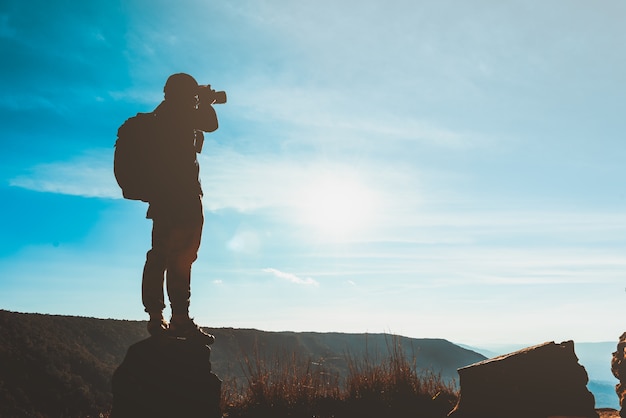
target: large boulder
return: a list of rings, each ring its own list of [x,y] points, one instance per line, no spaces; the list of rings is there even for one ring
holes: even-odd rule
[[[220,411],[221,381],[211,370],[210,355],[210,347],[191,341],[181,339],[152,337],[130,346],[122,363],[115,372],[112,380],[113,398],[112,418],[160,417],[213,418],[221,417]]]
[[[620,417],[626,417],[626,333],[623,333],[620,337],[617,347],[617,351],[612,354],[611,368],[613,375],[620,381],[616,386],[616,393],[619,399],[620,407]]]
[[[551,342],[523,349],[513,353],[476,363],[458,370],[460,381],[460,395],[457,405],[448,415],[455,418],[527,418],[574,417],[597,418],[594,396],[587,390],[588,376],[584,368],[580,365],[574,351],[574,342],[568,341],[558,344]]]

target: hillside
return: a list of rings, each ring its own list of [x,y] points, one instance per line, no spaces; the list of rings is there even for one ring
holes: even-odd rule
[[[111,404],[110,379],[131,344],[148,337],[144,321],[129,321],[50,315],[18,313],[0,310],[0,334],[3,338],[0,344],[0,416],[52,416],[56,417],[95,416],[100,412],[109,410]],[[206,328],[218,338],[212,352],[213,369],[220,378],[227,379],[243,375],[241,361],[246,356],[264,358],[283,354],[297,353],[342,376],[347,369],[347,358],[360,359],[366,354],[373,361],[386,354],[388,345],[393,343],[393,337],[381,334],[302,333],[286,332],[267,332],[249,329]],[[411,357],[415,356],[419,368],[440,372],[445,379],[455,379],[457,368],[485,359],[485,357],[441,339],[415,339],[396,337]]]
[[[276,353],[280,354],[297,352],[306,356],[343,376],[348,372],[348,358],[360,359],[366,356],[374,361],[387,354],[390,346],[397,343],[405,350],[408,358],[415,358],[418,369],[433,371],[440,374],[447,381],[457,379],[457,368],[486,359],[482,355],[460,347],[442,339],[415,339],[404,337],[394,337],[384,334],[363,334],[296,332],[268,332],[249,329],[220,329],[206,328],[218,338],[213,348],[212,361],[214,371],[220,376],[240,375],[239,363],[243,356],[253,356],[256,351],[260,357],[267,358]]]

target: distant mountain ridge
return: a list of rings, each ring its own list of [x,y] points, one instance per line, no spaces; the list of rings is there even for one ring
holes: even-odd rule
[[[123,359],[129,346],[148,337],[144,321],[132,321],[53,315],[19,313],[0,309],[0,416],[39,416],[62,417],[95,416],[110,409],[112,398],[110,390],[111,376]],[[212,364],[214,372],[223,380],[243,375],[241,364],[243,357],[267,356],[296,353],[341,375],[347,372],[348,357],[358,361],[366,354],[371,361],[386,357],[388,348],[398,342],[409,358],[415,357],[417,368],[439,373],[446,380],[456,379],[458,368],[486,359],[483,355],[460,347],[444,339],[418,339],[382,334],[368,334],[268,332],[251,329],[217,328],[205,328],[217,337],[212,350]]]

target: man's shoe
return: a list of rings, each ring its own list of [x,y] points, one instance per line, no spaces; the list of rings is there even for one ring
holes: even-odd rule
[[[215,340],[214,336],[203,331],[199,326],[195,324],[191,318],[190,318],[179,321],[172,321],[169,326],[168,334],[173,337],[197,340],[205,345],[209,345],[213,344]]]
[[[150,320],[149,320],[147,325],[147,329],[151,336],[162,336],[167,332],[168,328],[168,324],[162,316],[151,316]]]

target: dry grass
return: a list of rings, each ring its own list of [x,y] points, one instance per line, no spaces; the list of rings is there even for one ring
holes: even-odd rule
[[[601,409],[598,409],[597,411],[599,415],[599,418],[620,418],[619,412],[613,409],[605,408]]]
[[[414,358],[409,360],[395,338],[388,345],[388,353],[381,360],[368,354],[358,360],[346,354],[349,366],[348,376],[343,380],[335,373],[327,371],[322,363],[303,358],[293,353],[276,353],[268,359],[255,350],[252,358],[245,356],[241,366],[245,376],[244,383],[233,380],[225,382],[222,392],[223,403],[222,409],[227,417],[238,418],[291,417],[295,418],[394,417],[432,418],[445,417],[457,401],[457,388],[443,382],[438,374],[418,372]]]

